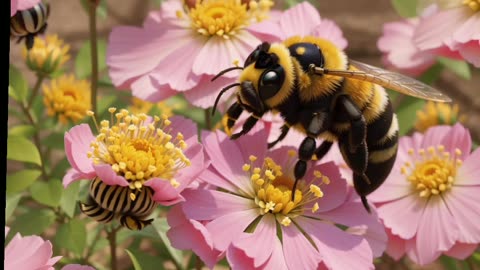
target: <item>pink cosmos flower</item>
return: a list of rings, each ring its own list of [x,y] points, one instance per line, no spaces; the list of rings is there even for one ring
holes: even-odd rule
[[[444,2],[437,1],[440,8],[436,13],[421,21],[417,27],[414,34],[414,41],[417,47],[423,50],[436,49],[446,45],[452,50],[457,51],[467,61],[471,63],[476,67],[480,67],[480,3],[476,0],[455,0],[453,1]]]
[[[480,148],[470,154],[471,144],[471,138],[469,132],[460,123],[453,126],[438,126],[430,128],[425,134],[416,133],[411,137],[401,137],[399,145],[399,149],[396,163],[390,175],[382,186],[369,196],[370,201],[374,202],[377,207],[379,216],[388,230],[390,239],[387,251],[391,256],[398,259],[406,253],[414,262],[422,265],[430,263],[443,254],[463,259],[470,255],[475,249],[480,241],[480,228],[477,223],[480,218],[480,210],[477,197],[480,191]]]
[[[65,134],[65,149],[68,160],[72,167],[63,178],[63,185],[67,186],[74,181],[84,179],[91,180],[97,177],[108,185],[128,186],[131,190],[147,186],[153,189],[153,200],[164,205],[171,205],[184,199],[179,193],[193,182],[209,163],[204,156],[202,146],[198,143],[196,126],[192,121],[179,117],[174,117],[170,120],[165,117],[156,117],[152,119],[144,114],[132,115],[125,109],[115,114],[115,109],[111,108],[112,119],[116,118],[115,124],[105,120],[100,123],[99,134],[94,136],[88,124],[77,125]]]
[[[317,10],[313,5],[306,1],[296,5],[270,20],[264,21],[249,28],[249,29],[263,40],[271,42],[281,41],[289,37],[298,35],[303,36],[310,35],[327,39],[331,41],[341,49],[345,49],[347,46],[347,41],[343,36],[342,30],[332,21],[328,19],[321,18]]]
[[[370,215],[366,212],[359,200],[341,177],[337,167],[331,162],[312,166],[297,187],[293,201],[291,191],[293,185],[294,148],[284,147],[269,151],[266,147],[267,134],[263,127],[259,127],[234,142],[221,132],[204,132],[202,138],[206,152],[212,161],[211,166],[199,178],[210,186],[202,189],[188,189],[183,192],[186,201],[169,212],[168,221],[171,228],[167,233],[174,247],[181,249],[192,249],[211,268],[225,255],[232,269],[315,269],[319,268],[338,269],[373,269],[372,258],[381,255],[385,247],[386,236],[382,227],[378,222],[374,214]],[[340,229],[335,225],[341,225],[345,229]]]
[[[211,83],[211,78],[223,69],[233,66],[234,62],[243,61],[249,54],[261,41],[251,34],[246,26],[253,22],[263,19],[273,3],[269,0],[250,1],[248,6],[239,1],[231,0],[209,0],[198,2],[194,7],[182,6],[182,1],[169,0],[162,3],[161,10],[157,12],[150,12],[142,28],[127,26],[115,27],[110,35],[107,50],[107,61],[111,79],[117,87],[125,89],[131,88],[133,95],[144,100],[154,102],[164,99],[181,92],[194,105],[206,108],[211,107],[216,96],[224,85],[232,83],[235,74],[229,74]]]
[[[25,10],[30,8],[42,1],[40,0],[11,0],[11,18],[17,11],[18,10]]]
[[[458,59],[462,59],[457,53],[453,52],[445,46],[440,46],[434,49],[421,50],[414,42],[414,33],[419,22],[423,20],[435,12],[435,9],[430,8],[425,10],[420,18],[413,18],[384,24],[382,36],[378,40],[377,45],[380,51],[384,54],[382,60],[387,67],[392,67],[412,76],[417,76],[421,74],[436,63],[437,56],[441,56]]]
[[[5,252],[4,269],[9,270],[54,270],[53,265],[62,258],[61,256],[53,257],[52,246],[50,241],[44,241],[41,237],[32,235],[24,237],[23,238],[18,232],[5,247]],[[9,231],[9,227],[5,227],[5,238]]]

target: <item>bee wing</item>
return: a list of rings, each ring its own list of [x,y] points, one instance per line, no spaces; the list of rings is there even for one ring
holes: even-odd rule
[[[440,102],[452,102],[451,98],[442,93],[438,90],[417,80],[401,74],[353,60],[349,60],[350,64],[359,70],[352,73],[359,73],[352,76],[350,78],[363,80],[371,82],[401,93],[420,98]]]

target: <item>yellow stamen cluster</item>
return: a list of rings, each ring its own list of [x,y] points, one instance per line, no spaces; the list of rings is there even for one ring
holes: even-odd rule
[[[273,4],[273,0],[253,0],[246,4],[239,0],[205,0],[201,1],[197,1],[194,7],[190,8],[188,12],[192,27],[199,33],[205,36],[218,36],[227,39],[236,34],[237,31],[248,26],[253,20],[260,21],[266,18],[269,11]],[[178,11],[176,16],[180,19],[185,18],[182,12]]]
[[[480,11],[480,0],[463,0],[462,4],[467,6],[475,12],[476,12]]]
[[[91,143],[92,151],[88,154],[93,160],[95,164],[110,164],[113,170],[119,175],[125,177],[130,184],[130,189],[141,189],[145,182],[152,178],[158,178],[170,181],[173,187],[178,187],[179,184],[174,177],[180,169],[190,165],[190,161],[183,153],[187,146],[181,133],[177,133],[175,137],[169,134],[166,129],[171,123],[167,116],[162,118],[155,116],[151,122],[146,114],[130,114],[129,111],[124,109],[117,113],[115,108],[109,108],[112,117],[111,121],[103,120],[97,128],[99,131],[95,141]],[[113,118],[116,118],[115,125]]]
[[[436,147],[430,147],[427,149],[419,149],[416,153],[412,148],[407,152],[415,160],[414,164],[407,162],[401,168],[401,173],[406,176],[408,181],[411,183],[413,188],[419,192],[420,197],[424,197],[428,198],[432,195],[438,195],[450,189],[451,188],[455,178],[457,168],[462,164],[462,160],[458,158],[461,154],[460,150],[456,148],[454,156],[446,151],[443,145],[440,145]]]
[[[70,59],[70,56],[68,52],[71,46],[64,44],[63,40],[59,39],[57,35],[47,35],[44,39],[38,36],[34,39],[34,44],[32,48],[28,50],[24,47],[22,54],[23,57],[26,61],[27,66],[33,71],[47,75],[48,75],[60,70],[66,61]]]
[[[48,116],[56,116],[61,123],[66,124],[70,121],[75,123],[81,120],[86,116],[86,112],[90,109],[90,83],[85,80],[78,80],[72,75],[64,75],[52,80],[49,85],[45,84],[43,86],[43,91],[44,95],[43,99],[47,112]]]
[[[417,120],[415,124],[415,129],[421,132],[425,132],[429,128],[433,126],[440,125],[453,125],[458,122],[464,122],[466,117],[459,114],[459,108],[458,104],[451,105],[444,103],[436,103],[429,100],[424,106],[423,110],[417,112]]]
[[[250,179],[256,194],[254,199],[255,203],[259,208],[260,214],[264,215],[268,213],[274,214],[279,218],[280,224],[286,226],[290,225],[292,218],[301,214],[306,210],[310,210],[314,214],[319,208],[317,200],[325,195],[317,184],[312,184],[321,181],[320,185],[330,183],[329,177],[322,175],[320,171],[315,171],[312,183],[307,187],[302,183],[299,184],[295,192],[294,200],[292,200],[292,191],[294,178],[283,174],[281,166],[277,164],[269,157],[265,158],[262,167],[253,167],[252,163],[256,160],[256,156],[250,156],[250,164],[243,164],[242,170],[249,173]],[[314,202],[313,206],[307,206]]]

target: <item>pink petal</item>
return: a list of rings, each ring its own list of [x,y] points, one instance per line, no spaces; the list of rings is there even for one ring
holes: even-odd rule
[[[196,57],[192,68],[194,73],[198,75],[208,74],[209,75],[215,75],[227,68],[232,67],[235,60],[243,62],[253,50],[261,41],[248,32],[246,31],[240,30],[235,36],[230,39],[224,39],[223,37],[217,36],[210,37]],[[233,78],[231,77],[236,77],[234,72],[223,75],[223,76]],[[215,55],[211,53],[215,51]]]
[[[104,182],[108,185],[128,186],[128,182],[127,181],[124,177],[117,175],[115,171],[111,168],[111,165],[107,164],[100,164],[98,165],[94,165],[94,168],[97,176]]]
[[[423,137],[423,141],[420,147],[426,150],[427,150],[427,148],[431,146],[435,147],[439,145],[443,145],[444,141],[445,138],[450,135],[451,127],[452,126],[435,126],[430,128],[425,132]]]
[[[349,234],[330,224],[301,217],[294,219],[299,225],[311,237],[323,259],[323,263],[330,269],[374,269],[372,252],[367,242],[360,236]]]
[[[94,270],[96,269],[90,266],[75,264],[70,264],[61,268],[61,270]]]
[[[392,233],[399,236],[404,239],[409,239],[416,235],[420,220],[427,203],[427,201],[415,194],[390,202],[386,203],[378,207],[377,212],[386,227],[391,229]]]
[[[390,233],[390,230],[386,230],[388,231],[388,241],[387,245],[386,252],[389,256],[398,261],[400,259],[405,255],[406,251],[405,244],[405,240],[395,235]]]
[[[172,89],[167,85],[159,85],[157,81],[151,78],[151,76],[147,74],[140,77],[132,82],[130,86],[132,91],[132,95],[146,101],[154,102],[158,102],[178,94],[178,92]]]
[[[18,10],[25,10],[35,6],[36,5],[42,1],[40,0],[18,0],[17,3],[18,3],[17,6]]]
[[[480,159],[480,148],[478,148],[463,161],[462,165],[458,168],[456,178],[455,176],[455,181],[454,186],[469,186],[473,185],[477,186],[480,185],[480,166],[478,162]]]
[[[255,166],[261,166],[267,154],[268,155],[273,158],[273,156],[267,153],[267,143],[268,145],[267,139],[268,135],[267,131],[264,126],[263,122],[258,122],[252,129],[248,134],[237,139],[237,142],[244,160],[249,160],[249,157],[253,155],[253,156],[257,157],[257,161],[252,164]]]
[[[405,176],[400,173],[400,166],[394,166],[390,174],[382,185],[376,190],[372,194],[368,195],[368,200],[375,203],[382,203],[391,201],[395,200],[411,195],[415,192],[412,188],[411,183],[409,183]]]
[[[176,135],[179,131],[183,135],[185,139],[184,140],[186,141],[193,137],[198,143],[198,137],[197,124],[190,119],[180,116],[174,116],[170,118],[171,122],[171,124],[169,127],[171,130],[170,134]]]
[[[5,269],[13,270],[16,269],[35,269],[47,266],[52,255],[52,246],[50,241],[44,241],[40,236],[29,236],[23,237],[19,234],[16,234],[5,249],[5,260],[4,265]],[[52,264],[56,262],[52,260]]]
[[[204,109],[208,108],[213,107],[215,99],[223,88],[235,82],[236,78],[230,78],[223,76],[219,78],[212,82],[211,80],[214,76],[203,75],[197,85],[192,88],[184,93],[186,99],[193,105]],[[226,99],[227,100],[229,99],[227,98],[235,93],[235,89],[232,88],[230,92],[223,95],[221,100],[219,103],[219,107],[221,107]],[[236,74],[234,71],[232,74]]]
[[[238,191],[238,188],[232,184],[233,183],[227,180],[220,174],[210,165],[208,169],[204,171],[198,176],[197,180],[219,188],[225,189],[227,191],[234,193]]]
[[[92,179],[95,177],[95,173],[94,173],[90,175],[86,175],[72,168],[70,168],[64,176],[62,181],[64,188],[66,188],[73,182],[78,180],[87,179]]]
[[[451,249],[446,252],[443,253],[446,255],[460,260],[464,260],[466,259],[475,252],[478,246],[478,243],[472,244],[459,243],[457,242]]]
[[[252,200],[232,194],[220,191],[200,189],[187,189],[181,194],[185,197],[186,201],[182,206],[187,217],[196,220],[210,220],[215,219],[233,212],[237,212],[250,209],[256,208],[255,204],[252,203]]]
[[[167,180],[157,178],[147,180],[144,185],[151,187],[154,191],[153,200],[164,206],[168,206],[184,201],[183,197],[180,193],[183,189],[173,187],[171,183]]]
[[[286,38],[281,27],[277,21],[273,21],[273,19],[268,19],[270,20],[265,20],[259,23],[253,24],[246,29],[253,34],[259,39],[263,41],[269,42],[271,43],[280,41]],[[256,46],[261,44],[251,44]],[[271,17],[276,18],[275,15]]]
[[[18,0],[11,0],[11,15],[9,16],[13,17],[17,11],[18,7]]]
[[[437,259],[441,252],[449,250],[458,238],[459,229],[454,219],[450,213],[449,208],[439,196],[432,196],[429,200],[423,214],[420,219],[418,229],[416,236],[416,244],[418,255],[418,263],[422,265],[430,263]]]
[[[260,268],[266,270],[270,269],[283,270],[287,270],[288,268],[286,263],[284,254],[282,250],[282,244],[278,238],[278,237],[274,239],[275,243],[274,245],[272,254],[265,264],[263,264]]]
[[[469,17],[465,18],[465,20],[463,24],[454,32],[453,37],[454,41],[457,42],[462,43],[466,43],[472,40],[479,40],[480,38],[480,31],[477,29],[480,29],[480,13],[476,12],[472,12]]]
[[[469,186],[463,187],[454,185],[450,191],[443,197],[447,206],[451,213],[450,219],[457,224],[459,231],[457,240],[463,243],[470,243],[472,244],[480,242],[480,228],[478,225],[478,221],[480,217],[480,212],[478,208],[478,195],[480,191],[480,186]]]
[[[208,231],[212,233],[212,236],[215,248],[221,251],[225,251],[232,241],[241,235],[251,222],[253,222],[258,216],[258,209],[251,209],[237,212],[233,212],[215,219],[211,222],[206,225]]]
[[[421,20],[416,28],[413,39],[417,47],[422,50],[432,49],[440,47],[445,44],[448,45],[452,43],[452,36],[456,29],[460,27],[466,19],[465,9],[462,7],[451,9],[438,12]]]
[[[316,269],[322,259],[321,255],[313,246],[303,234],[294,226],[289,226],[287,227],[282,227],[283,251],[284,256],[289,269]]]
[[[65,134],[64,138],[65,152],[68,160],[72,167],[81,173],[85,174],[90,176],[94,171],[92,160],[88,158],[87,153],[91,150],[90,145],[95,139],[92,133],[88,124],[80,124],[72,128]]]
[[[191,161],[191,165],[180,170],[179,170],[175,176],[175,179],[181,184],[176,188],[178,192],[180,192],[194,181],[195,181],[200,174],[207,168],[209,164],[209,160],[205,156],[202,145],[197,143],[188,147],[184,153],[189,159]],[[197,142],[197,138],[192,138],[196,142]]]
[[[284,37],[288,37],[296,35],[303,36],[309,35],[312,28],[320,24],[321,23],[321,19],[317,9],[314,6],[307,2],[302,2],[287,10],[283,13],[280,19],[279,23],[284,33]]]
[[[462,57],[466,60],[474,65],[475,67],[480,68],[480,39],[478,40],[473,40],[467,43],[459,45],[457,47]]]
[[[318,25],[311,31],[310,35],[326,39],[330,41],[335,44],[338,48],[343,50],[347,47],[348,43],[348,41],[343,37],[343,33],[341,29],[339,27],[334,21],[326,19],[322,19],[320,24]]]
[[[470,135],[469,130],[464,127],[459,123],[458,123],[451,127],[449,131],[442,140],[441,142],[450,153],[453,156],[457,156],[455,152],[457,148],[462,152],[459,157],[462,161],[469,155],[471,148],[472,140]]]
[[[237,238],[232,242],[232,246],[236,248],[240,249],[244,251],[246,256],[253,258],[254,263],[254,267],[258,267],[266,262],[270,257],[273,251],[277,239],[276,232],[276,223],[275,218],[271,215],[265,215],[262,219],[258,224],[253,233],[243,233]]]
[[[244,193],[249,194],[253,197],[254,192],[246,173],[242,170],[242,166],[249,161],[244,161],[239,148],[236,143],[228,138],[226,134],[220,131],[212,132],[204,132],[202,134],[202,141],[205,147],[205,150],[211,161],[212,166],[216,169],[217,172],[224,176],[227,181],[229,181]]]
[[[199,222],[191,219],[187,219],[183,213],[180,205],[174,207],[167,213],[167,220],[171,228],[167,232],[167,236],[170,240],[173,247],[182,250],[191,250],[202,259],[202,260],[209,268],[213,268],[216,263],[221,258],[221,253],[213,248],[213,242],[210,234],[206,228]]]
[[[5,227],[5,239],[6,237],[7,236],[9,231],[10,231],[10,228],[6,226]]]
[[[244,250],[237,248],[233,246],[229,246],[227,251],[226,254],[227,259],[232,270],[236,270],[236,269],[240,270],[245,269],[254,269],[254,262],[253,258],[247,256]]]

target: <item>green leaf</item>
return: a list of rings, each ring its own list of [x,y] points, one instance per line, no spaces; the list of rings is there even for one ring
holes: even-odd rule
[[[438,62],[446,68],[462,78],[468,81],[471,77],[471,73],[469,64],[466,61],[462,60],[456,60],[443,57],[438,57]]]
[[[7,175],[7,189],[6,191],[7,195],[11,195],[22,191],[26,189],[32,185],[38,178],[41,174],[41,170],[26,169],[15,173]]]
[[[84,220],[72,219],[67,223],[60,225],[56,233],[55,238],[55,242],[57,246],[62,247],[72,252],[78,256],[81,256],[86,246],[86,242],[87,232]]]
[[[77,55],[75,61],[75,73],[77,77],[82,79],[87,77],[91,75],[92,70],[91,69],[91,56],[90,41],[88,40],[84,42]],[[106,68],[106,41],[103,39],[99,39],[97,43],[98,67],[98,72],[100,72]]]
[[[13,223],[11,227],[15,232],[20,232],[23,236],[30,235],[39,235],[44,232],[46,228],[50,227],[55,221],[55,214],[52,210],[48,209],[31,209],[23,214],[18,216]]]
[[[100,116],[106,113],[107,113],[107,109],[113,106],[119,108],[123,107],[124,106],[119,106],[117,105],[121,105],[116,102],[117,101],[117,97],[113,95],[109,95],[105,96],[102,96],[102,98],[98,99],[97,107],[98,115]]]
[[[415,17],[417,14],[417,0],[392,0],[392,4],[397,13],[401,16],[407,18],[411,17]]]
[[[142,268],[135,256],[134,256],[132,252],[131,252],[127,249],[125,249],[125,250],[129,256],[131,260],[134,267],[134,270],[142,270]]]
[[[433,84],[440,76],[444,68],[441,64],[435,64],[431,67],[420,76],[419,80],[429,85]]]
[[[26,138],[30,138],[36,132],[34,127],[30,125],[15,125],[17,126],[9,127],[8,132],[8,136],[21,136]]]
[[[33,199],[40,203],[48,206],[55,207],[59,206],[61,197],[62,196],[63,188],[61,181],[57,179],[51,179],[47,182],[37,182],[32,185],[30,189]]]
[[[55,165],[51,171],[51,174],[52,176],[60,179],[63,178],[67,171],[71,166],[67,159],[65,158],[64,158],[55,164]]]
[[[396,111],[399,123],[399,135],[402,136],[408,133],[413,127],[415,123],[412,119],[416,119],[416,111],[422,109],[425,103],[424,99],[419,99],[414,97],[406,96],[402,103]]]
[[[57,149],[64,150],[64,136],[66,136],[62,133],[50,133],[46,138],[42,140],[42,144],[48,147],[53,149]]]
[[[24,77],[20,71],[19,69],[12,65],[10,65],[9,74],[9,95],[14,99],[17,101],[21,102],[25,102],[28,94],[28,84]]]
[[[171,244],[169,239],[166,234],[167,230],[170,228],[166,220],[167,219],[163,219],[157,218],[152,223],[153,226],[164,244],[171,257],[175,261],[177,266],[183,266],[183,254],[180,250],[173,248]]]
[[[9,136],[7,142],[7,159],[25,162],[32,163],[39,165],[41,165],[41,160],[39,152],[37,148],[31,141],[26,138],[22,136]]]
[[[60,205],[63,210],[69,217],[73,218],[77,205],[77,201],[80,188],[80,183],[81,182],[77,181],[72,183],[63,191],[60,202]]]
[[[9,218],[13,213],[17,206],[22,196],[23,195],[19,193],[17,194],[11,195],[7,195],[6,198],[5,218],[5,220],[6,224],[7,223],[9,219]]]

